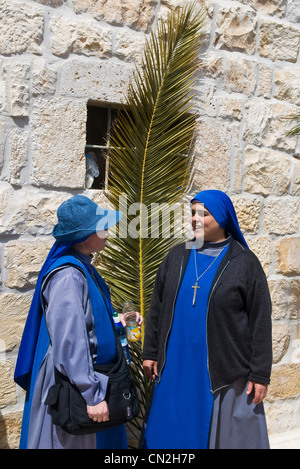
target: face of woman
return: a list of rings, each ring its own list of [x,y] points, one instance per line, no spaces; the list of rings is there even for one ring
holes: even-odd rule
[[[203,240],[209,242],[218,242],[222,241],[226,239],[225,230],[219,225],[215,219],[202,203],[198,202],[194,202],[192,205],[192,215],[191,219],[192,227],[196,240]]]
[[[105,247],[107,236],[107,230],[90,235],[87,240],[77,244],[73,247],[84,254],[89,255],[95,252],[97,252],[102,251]]]
[[[89,242],[88,244],[91,251],[91,253],[100,251],[104,249],[105,247],[107,236],[107,231],[101,231],[90,236],[87,241]]]

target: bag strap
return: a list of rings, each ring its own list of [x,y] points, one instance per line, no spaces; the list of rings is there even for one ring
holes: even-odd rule
[[[42,283],[42,287],[40,293],[40,301],[47,330],[49,338],[50,344],[52,347],[52,343],[49,331],[46,320],[46,316],[45,307],[42,296],[42,289],[45,281],[45,284],[53,274],[58,271],[70,266],[77,268],[85,277],[85,274],[83,270],[78,266],[74,264],[68,263],[62,265],[61,265],[61,266],[54,269],[48,273]]]

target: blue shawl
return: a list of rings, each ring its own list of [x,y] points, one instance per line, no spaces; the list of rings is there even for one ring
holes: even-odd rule
[[[41,302],[41,287],[44,276],[54,262],[65,254],[69,250],[73,243],[72,242],[64,243],[56,241],[52,247],[43,265],[38,277],[31,305],[27,318],[20,346],[15,370],[14,379],[17,384],[27,391],[30,385],[32,369],[39,336],[42,332],[41,328],[43,313]]]
[[[224,192],[217,190],[206,190],[198,193],[191,201],[191,203],[196,202],[202,202],[222,228],[225,229],[226,232],[231,234],[233,238],[245,246],[248,247],[244,237],[240,229],[238,221],[235,210],[233,204],[231,200]]]

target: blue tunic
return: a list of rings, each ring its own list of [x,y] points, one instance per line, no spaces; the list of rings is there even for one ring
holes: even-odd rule
[[[195,306],[193,306],[194,285],[196,278],[194,248],[192,249],[176,302],[172,328],[168,342],[165,366],[163,370],[160,382],[156,384],[151,409],[146,426],[143,444],[143,448],[156,449],[204,449],[208,447],[208,442],[213,402],[207,363],[206,319],[207,306],[210,288],[218,267],[229,246],[224,246],[215,262],[211,265],[218,252],[211,250],[206,254],[196,251],[197,266],[198,276],[211,266],[199,281]]]

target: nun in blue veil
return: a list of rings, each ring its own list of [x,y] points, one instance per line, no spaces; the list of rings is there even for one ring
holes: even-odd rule
[[[120,212],[103,209],[86,197],[79,195],[66,200],[57,210],[58,222],[52,233],[56,240],[40,272],[21,342],[15,370],[15,380],[26,392],[20,444],[20,449],[92,449],[96,448],[111,449],[128,448],[124,425],[90,435],[71,435],[52,423],[52,419],[44,402],[49,389],[54,382],[54,367],[67,376],[79,389],[86,401],[89,417],[96,421],[106,421],[109,417],[105,396],[108,378],[94,370],[93,363],[114,363],[116,356],[115,337],[109,315],[113,315],[109,290],[104,281],[92,265],[92,253],[104,249],[107,230],[118,222],[121,216]],[[105,301],[99,289],[99,285],[104,295]]]
[[[180,244],[170,250],[158,269],[146,322],[144,344],[142,356],[145,375],[153,379],[152,394],[147,407],[140,447],[151,449],[255,449],[269,447],[263,404],[270,378],[272,359],[271,320],[271,303],[266,277],[259,261],[249,248],[240,229],[232,201],[224,192],[215,190],[200,191],[191,201],[192,213],[191,220],[195,241]]]

